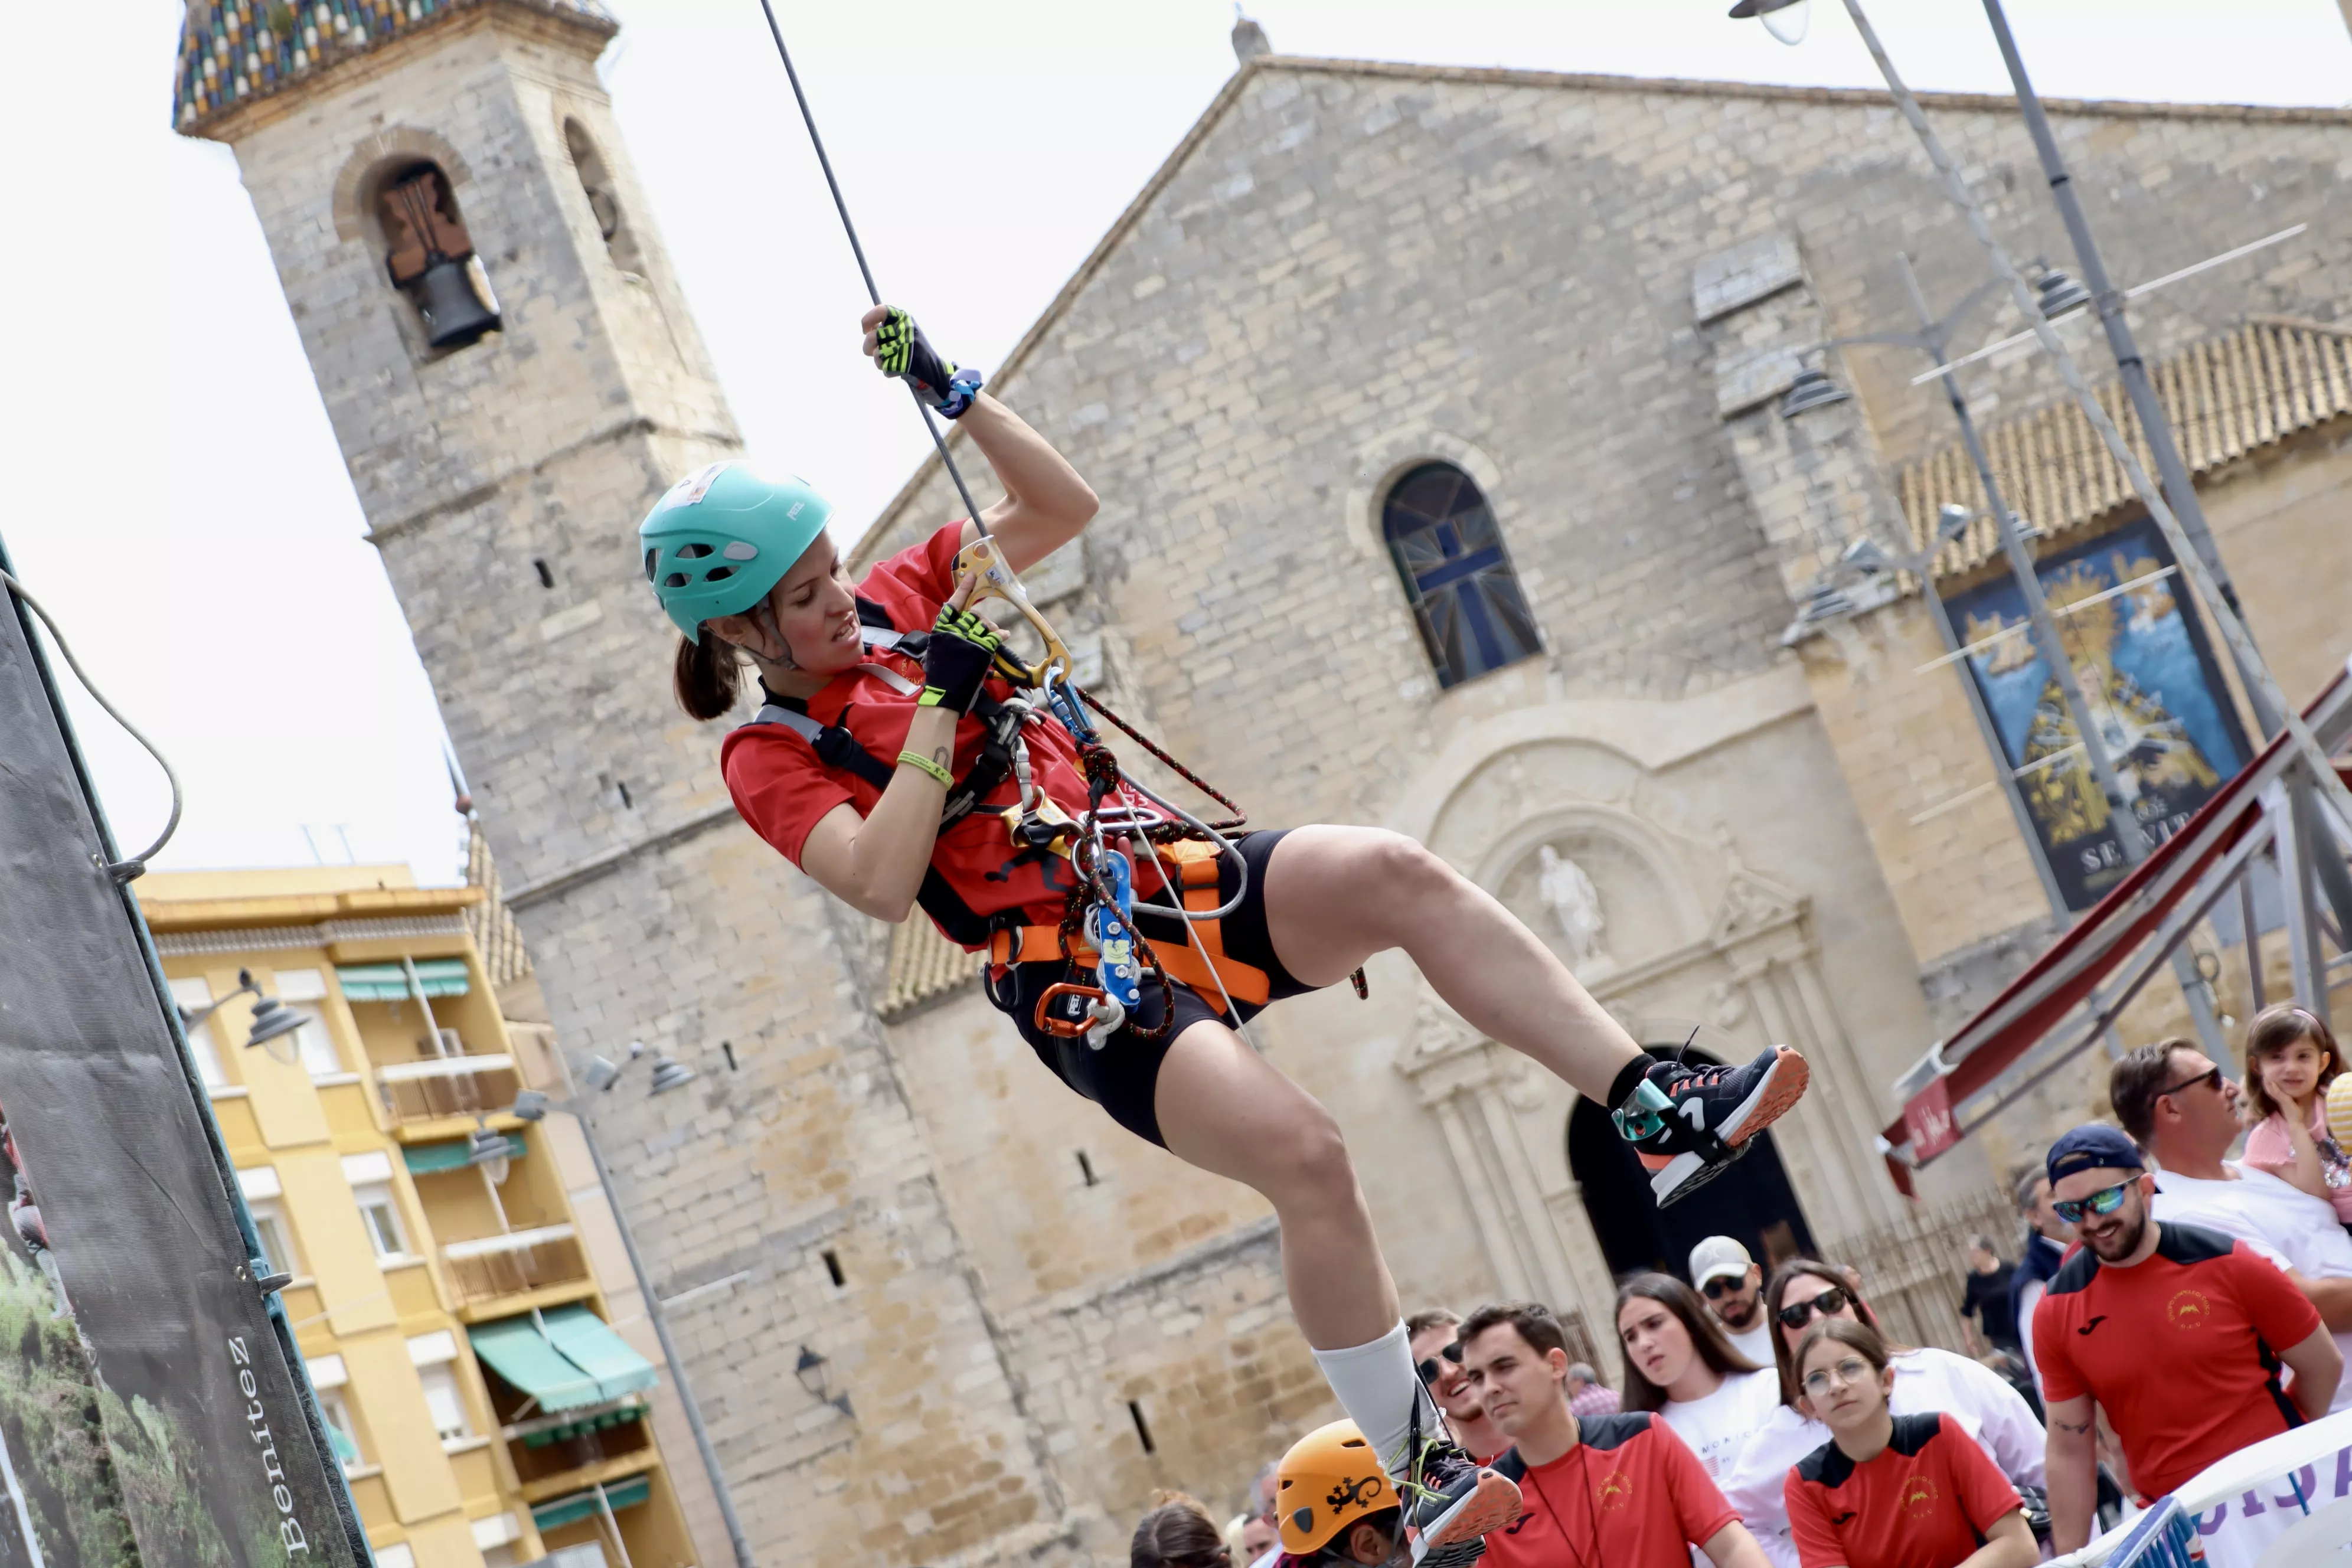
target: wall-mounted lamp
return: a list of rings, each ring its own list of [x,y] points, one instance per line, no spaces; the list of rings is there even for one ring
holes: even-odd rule
[[[830,1375],[827,1358],[804,1344],[801,1348],[795,1365],[795,1375],[813,1398],[829,1404],[845,1417],[855,1418],[855,1411],[847,1393],[835,1395],[830,1394]]]

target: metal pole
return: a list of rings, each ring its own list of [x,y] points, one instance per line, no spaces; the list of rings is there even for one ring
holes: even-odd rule
[[[644,1302],[644,1310],[656,1334],[678,1403],[691,1431],[730,1542],[737,1568],[757,1568],[756,1560],[737,1511],[687,1374],[675,1349],[658,1298],[642,1263],[608,1169],[594,1138],[587,1115],[575,1111],[574,1118],[611,1210]]]
[[[2040,584],[2036,563],[2005,500],[1954,372],[1948,370],[1938,377],[1980,481],[2038,642],[2074,723],[2095,781],[2107,802],[2118,849],[2128,867],[2140,864],[2153,846],[2135,809],[2125,799],[2103,736],[2093,720],[2070,657],[2063,647]],[[2228,1047],[2191,955],[2176,947],[2170,963],[2201,1045],[2219,1059]],[[1926,331],[1933,333],[1935,324],[1906,257],[1902,269],[1910,296]],[[1943,343],[1934,345],[1938,363],[1948,363]],[[2006,751],[1995,752],[2006,767]]]
[[[2162,490],[2231,611],[2243,619],[2242,610],[2129,324],[2123,293],[2112,285],[2040,99],[2032,85],[2000,0],[1982,0],[2042,166],[2128,396],[2155,463]],[[2265,738],[2278,731],[2283,721],[2271,705],[2260,681],[2242,668],[2242,682],[2256,722]]]

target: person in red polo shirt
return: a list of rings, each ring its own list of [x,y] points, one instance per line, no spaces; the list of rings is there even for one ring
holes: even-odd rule
[[[2326,1413],[2343,1368],[2342,1355],[2314,1307],[2283,1271],[2242,1242],[2200,1226],[2155,1221],[2148,1212],[2153,1185],[2137,1148],[2117,1129],[2095,1123],[2075,1128],[2053,1144],[2045,1161],[2056,1213],[2076,1227],[2083,1246],[2063,1263],[2035,1309],[2032,1334],[2048,1413],[2047,1467],[2053,1548],[2061,1552],[2082,1548],[2090,1537],[2096,1488],[2093,1405],[2103,1405],[2122,1446],[2133,1487],[2145,1500],[2168,1494],[2222,1457]]]
[[[1564,1382],[1570,1363],[1564,1331],[1555,1316],[1542,1305],[1522,1302],[1481,1308],[1463,1326],[1464,1372],[1490,1416],[1515,1443],[1495,1468],[1520,1487],[1520,1519],[1486,1537],[1488,1563],[1498,1568],[1688,1568],[1695,1546],[1718,1568],[1768,1568],[1768,1559],[1686,1444],[1661,1419],[1648,1411],[1577,1416],[1570,1409]]]
[[[1875,1330],[1859,1321],[1828,1317],[1809,1329],[1792,1358],[1801,1409],[1830,1428],[1832,1438],[1790,1468],[1784,1482],[1786,1507],[1802,1568],[2030,1568],[2039,1555],[2018,1491],[1965,1428],[1938,1411],[1894,1416],[1888,1405],[1895,1379],[1885,1342]]]

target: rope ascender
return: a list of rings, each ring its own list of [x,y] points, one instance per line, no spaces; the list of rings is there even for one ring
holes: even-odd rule
[[[1013,842],[1041,852],[1066,855],[1076,873],[1056,935],[1062,959],[1094,971],[1097,984],[1066,982],[1049,987],[1037,1004],[1035,1021],[1040,1029],[1061,1037],[1083,1037],[1097,1050],[1123,1027],[1150,1041],[1162,1037],[1175,1018],[1171,984],[1162,960],[1134,925],[1135,868],[1113,839],[1139,843],[1169,900],[1165,911],[1192,926],[1211,925],[1235,911],[1248,890],[1249,868],[1227,834],[1246,825],[1243,809],[1074,682],[1069,650],[1051,623],[1037,610],[993,540],[931,411],[910,384],[908,391],[962,506],[981,535],[956,556],[955,574],[980,574],[975,600],[1001,597],[1036,632],[1045,651],[1034,666],[1000,648],[997,670],[1025,694],[1003,705],[1017,716],[1009,742],[1021,802],[1004,812]],[[1022,727],[1057,721],[1076,742],[1089,796],[1087,811],[1072,820],[1034,783]],[[1127,775],[1087,714],[1099,714],[1165,767],[1231,814],[1208,823]],[[759,1],[871,304],[883,302],[772,5]],[[1213,909],[1194,909],[1169,870],[1170,860],[1199,862],[1200,851],[1179,858],[1168,847],[1187,842],[1213,845],[1215,860],[1230,860],[1237,879],[1233,896]],[[1249,1039],[1217,963],[1199,964],[1214,982],[1232,1026]],[[1160,989],[1160,1022],[1149,1027],[1140,1023],[1146,979]],[[1060,1010],[1073,995],[1084,1005],[1079,1017]],[[1365,988],[1360,969],[1353,978],[1360,996]]]

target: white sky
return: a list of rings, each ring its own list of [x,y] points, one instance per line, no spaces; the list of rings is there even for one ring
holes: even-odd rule
[[[1,0],[13,59],[41,62],[0,94],[0,143],[16,149],[0,229],[0,453],[11,486],[0,529],[20,574],[62,619],[92,675],[174,760],[187,790],[187,817],[162,866],[310,864],[315,856],[410,861],[425,880],[455,879],[457,849],[434,701],[358,510],[231,153],[167,129],[177,0],[107,0],[111,26],[93,28],[93,7]],[[886,295],[917,310],[946,353],[987,370],[1005,353],[1232,72],[1227,0],[867,0],[856,6],[778,0],[778,10]],[[804,472],[835,497],[845,532],[862,531],[927,447],[905,398],[866,368],[850,330],[864,300],[753,0],[608,0],[628,25],[604,66],[641,178],[753,454]],[[1252,11],[1282,53],[1792,83],[1878,85],[1837,0],[1815,0],[1811,37],[1793,49],[1722,17],[1728,0],[1253,0]],[[2352,99],[2352,39],[2333,0],[2011,0],[2012,23],[2047,95],[2337,105]],[[1871,11],[1899,66],[1919,88],[2003,91],[2007,84],[1976,0],[1875,0]],[[151,838],[165,800],[153,766],[84,700],[74,714],[126,849]],[[615,572],[632,571],[631,519],[614,518]]]

